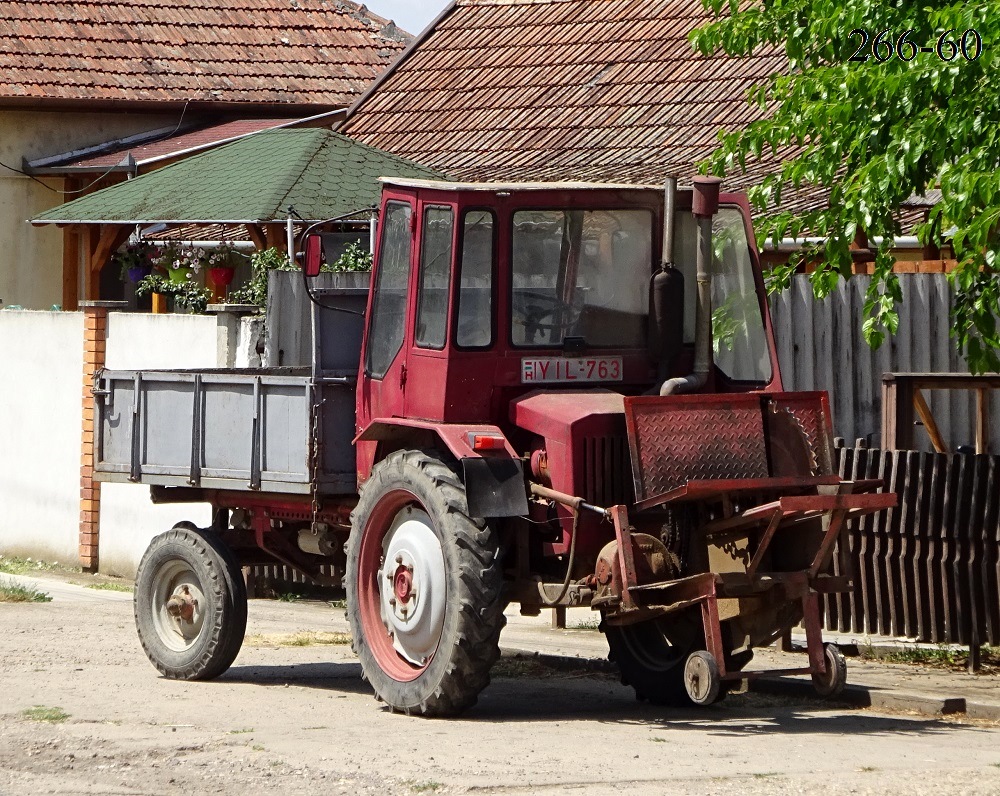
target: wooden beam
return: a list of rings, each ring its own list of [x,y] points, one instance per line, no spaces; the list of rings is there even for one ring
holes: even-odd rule
[[[79,306],[79,272],[81,236],[76,228],[70,228],[64,231],[63,237],[62,308],[67,311],[76,311]]]
[[[266,248],[275,248],[281,251],[286,251],[285,230],[283,225],[275,224],[265,224],[266,240]]]
[[[251,224],[247,224],[246,227],[248,234],[258,251],[262,251],[268,248],[264,230],[259,225]]]
[[[913,404],[931,440],[936,452],[941,453],[946,453],[947,449],[942,436],[931,411],[920,389],[913,389]]]
[[[112,255],[128,238],[133,230],[133,226],[114,224],[101,225],[99,234],[90,233],[91,250],[88,262],[88,280],[87,299],[97,301],[100,297],[100,273],[109,261]]]
[[[989,417],[990,395],[986,389],[976,389],[976,454],[987,454],[990,441],[990,430]]]

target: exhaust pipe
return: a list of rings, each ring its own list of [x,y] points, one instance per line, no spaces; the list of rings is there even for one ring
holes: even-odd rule
[[[692,211],[698,222],[698,244],[696,266],[696,285],[697,293],[695,350],[694,371],[687,376],[671,379],[662,384],[659,392],[661,396],[692,392],[701,388],[706,384],[712,365],[712,309],[710,268],[712,261],[712,222],[718,211],[720,186],[721,180],[716,177],[694,177],[693,188]]]
[[[658,364],[656,382],[649,394],[658,394],[661,386],[668,378],[673,363],[683,346],[684,278],[680,270],[674,266],[674,227],[677,181],[673,176],[665,179],[664,194],[664,218],[662,252],[660,267],[652,276],[649,286],[649,309],[648,350],[650,359]]]

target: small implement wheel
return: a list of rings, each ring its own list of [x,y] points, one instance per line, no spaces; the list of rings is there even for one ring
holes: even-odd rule
[[[706,650],[697,650],[689,655],[684,667],[684,684],[687,695],[691,702],[697,705],[709,705],[713,703],[719,698],[721,691],[721,680],[716,662],[713,656]]]
[[[609,659],[617,664],[623,684],[632,686],[638,699],[655,705],[686,706],[690,704],[684,681],[684,664],[690,652],[700,641],[695,627],[687,622],[652,620],[631,625],[611,625],[606,622],[601,625],[609,645]]]
[[[813,673],[812,678],[815,690],[820,697],[827,698],[838,696],[845,688],[847,676],[847,665],[845,657],[836,645],[831,643],[825,643],[823,647],[826,670],[825,674]]]
[[[229,551],[213,533],[196,529],[187,522],[153,539],[142,558],[137,572],[134,599],[135,620],[140,641],[150,661],[167,679],[210,680],[225,672],[238,654],[244,638],[247,619],[246,590],[238,566]]]
[[[499,656],[498,638],[505,621],[501,599],[502,576],[496,532],[482,520],[469,517],[464,487],[454,471],[430,453],[400,450],[375,466],[352,516],[352,530],[347,546],[346,592],[354,649],[376,696],[395,710],[429,716],[456,715],[474,704],[480,691],[489,684],[489,670]]]

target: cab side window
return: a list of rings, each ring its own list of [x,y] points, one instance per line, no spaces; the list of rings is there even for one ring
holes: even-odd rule
[[[386,205],[376,282],[374,286],[375,294],[368,336],[366,370],[369,375],[377,379],[383,378],[402,346],[404,335],[407,300],[407,289],[411,249],[411,219],[413,211],[409,203],[391,202]]]
[[[444,348],[446,338],[454,231],[454,213],[450,207],[429,206],[424,208],[416,319],[415,344],[419,347],[439,350]]]
[[[495,218],[490,211],[471,210],[466,212],[463,219],[460,276],[460,288],[458,300],[456,344],[464,348],[487,348],[493,343],[493,274]]]

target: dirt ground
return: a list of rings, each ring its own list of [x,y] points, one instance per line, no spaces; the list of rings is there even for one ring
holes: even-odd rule
[[[339,640],[346,627],[342,609],[321,603],[251,602],[248,641],[232,669],[216,682],[188,683],[163,680],[144,657],[133,628],[131,595],[54,586],[52,603],[0,605],[0,794],[219,794],[241,796],[263,792],[310,794],[360,793],[606,794],[626,792],[658,794],[892,793],[993,794],[1000,792],[1000,727],[873,712],[764,696],[736,696],[709,710],[672,711],[639,703],[611,677],[580,672],[554,672],[505,660],[477,706],[459,720],[426,720],[393,714],[373,700],[348,645],[313,642]]]

